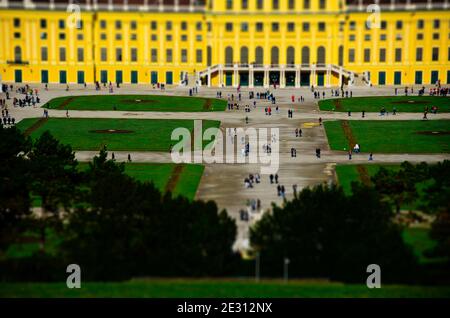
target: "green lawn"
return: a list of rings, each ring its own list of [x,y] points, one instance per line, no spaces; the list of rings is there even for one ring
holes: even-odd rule
[[[319,103],[320,110],[329,111],[348,112],[346,111],[359,112],[363,111],[370,112],[379,112],[383,106],[387,111],[392,112],[395,106],[398,112],[417,112],[422,113],[427,105],[431,111],[432,106],[438,106],[438,112],[450,112],[450,97],[430,96],[390,96],[388,97],[360,97],[346,98],[322,100]]]
[[[361,151],[367,153],[371,152],[376,153],[450,153],[450,121],[443,120],[423,121],[329,121],[324,123],[329,143],[332,150],[349,151],[349,136],[345,134],[343,123],[348,123],[354,141],[360,145]],[[439,131],[439,135],[434,133]]]
[[[450,297],[450,287],[401,286],[397,285],[382,285],[382,289],[369,289],[363,285],[346,285],[337,283],[292,281],[287,284],[280,281],[268,281],[264,280],[259,283],[249,280],[226,280],[222,279],[212,280],[154,279],[156,280],[136,280],[120,283],[82,283],[81,289],[67,289],[65,282],[57,283],[0,283],[0,297],[38,297],[51,298],[60,297],[64,298],[73,297],[97,297],[112,298],[116,297],[133,298],[239,298],[275,298],[279,297],[288,298],[348,298],[352,297],[367,298],[377,297],[394,298],[435,298]]]
[[[400,165],[384,165],[368,164],[366,165],[336,165],[336,172],[339,185],[343,188],[344,192],[349,195],[351,194],[351,183],[355,181],[361,182],[361,178],[358,169],[359,166],[362,166],[368,173],[369,177],[374,176],[378,171],[381,166],[387,169],[396,171],[400,169]]]
[[[44,107],[52,109],[87,110],[104,110],[133,111],[177,112],[197,112],[224,111],[226,108],[226,101],[212,98],[188,97],[171,96],[149,95],[93,95],[91,96],[82,96],[62,97],[56,98],[48,102]]]
[[[74,150],[84,150],[99,151],[105,144],[108,151],[159,151],[168,152],[171,145],[178,143],[171,140],[171,135],[174,129],[181,127],[188,128],[192,133],[194,126],[194,120],[181,120],[165,119],[157,120],[135,119],[102,119],[80,118],[51,118],[31,133],[31,138],[36,138],[41,135],[44,131],[49,130],[53,136],[65,144],[70,144]],[[17,124],[18,128],[24,131],[35,123],[39,119],[35,118],[23,119]],[[212,127],[220,127],[220,121],[203,121],[203,130]],[[98,130],[124,130],[129,133],[99,133]],[[206,141],[204,145],[209,144]]]
[[[134,178],[143,182],[147,181],[153,183],[163,194],[165,191],[170,178],[173,175],[176,165],[172,164],[149,163],[143,164],[127,163],[125,166],[125,173]],[[190,164],[188,165],[182,165],[182,169],[177,182],[175,188],[171,190],[174,196],[182,196],[192,200],[194,199],[205,167],[201,165]],[[37,207],[41,206],[41,201],[39,196],[33,196],[33,206]],[[87,163],[79,163],[80,169],[87,169]]]

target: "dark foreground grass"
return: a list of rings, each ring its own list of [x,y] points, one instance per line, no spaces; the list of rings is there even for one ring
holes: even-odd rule
[[[450,153],[450,121],[444,120],[422,121],[416,121],[348,121],[354,140],[361,146],[361,151],[367,153],[371,152],[376,153]],[[324,123],[329,143],[332,150],[349,151],[349,141],[342,127],[342,121],[330,121]]]
[[[166,112],[199,112],[224,111],[226,107],[226,101],[212,98],[189,97],[150,95],[93,95],[91,96],[80,96],[62,97],[56,98],[48,102],[44,107],[52,109],[107,111],[105,110],[130,111],[143,111]]]
[[[0,297],[42,297],[47,298],[64,297],[96,297],[153,298],[209,298],[213,297],[224,298],[281,298],[348,298],[352,297],[365,298],[379,297],[388,298],[398,298],[402,297],[413,298],[427,298],[450,297],[450,287],[437,287],[382,285],[382,289],[369,289],[363,285],[346,285],[337,283],[292,281],[287,284],[280,281],[262,281],[258,283],[248,280],[208,280],[157,279],[153,280],[139,280],[120,283],[82,283],[81,289],[67,289],[65,282],[57,283],[0,283]]]
[[[194,124],[194,120],[142,119],[114,119],[80,118],[51,118],[45,123],[30,134],[33,139],[38,137],[46,130],[50,131],[54,137],[64,144],[70,144],[74,150],[83,150],[98,151],[106,146],[108,151],[157,151],[168,152],[171,145],[177,144],[177,141],[171,141],[171,136],[174,129],[179,128],[186,128],[193,132]],[[29,118],[19,122],[17,126],[23,131],[32,126],[38,119],[35,118]],[[211,127],[220,127],[220,121],[202,121],[203,131]],[[99,133],[98,130],[121,130],[130,131],[127,133]]]
[[[438,107],[438,112],[450,112],[450,97],[430,96],[391,96],[389,97],[360,97],[346,98],[322,100],[319,103],[320,110],[327,111],[348,112],[346,111],[359,112],[363,111],[370,112],[379,112],[383,106],[387,111],[392,112],[395,106],[398,112],[424,112],[425,107],[429,107],[430,111],[432,106]]]

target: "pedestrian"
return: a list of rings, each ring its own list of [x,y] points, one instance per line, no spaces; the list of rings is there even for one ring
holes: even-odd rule
[[[369,156],[369,161],[373,161],[373,153],[370,153]]]
[[[129,162],[133,161],[131,159],[131,154],[128,154],[128,162]]]

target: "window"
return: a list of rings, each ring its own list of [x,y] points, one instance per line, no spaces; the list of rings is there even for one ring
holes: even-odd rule
[[[228,66],[229,65],[233,64],[233,48],[231,47],[227,47],[225,50],[225,62]]]
[[[417,23],[417,29],[424,29],[424,20],[420,19],[422,20],[418,20]]]
[[[403,29],[403,21],[397,21],[396,24],[396,29],[399,30]]]
[[[271,52],[271,64],[274,65],[278,65],[279,63],[279,48],[277,47],[272,47]]]
[[[356,22],[354,21],[350,21],[349,28],[352,32],[353,31],[356,29]]]
[[[101,60],[102,62],[106,62],[107,60],[107,48],[101,48],[100,54],[101,56]]]
[[[196,25],[196,30],[198,31],[202,31],[202,23],[200,22],[199,21]]]
[[[439,40],[440,38],[440,34],[438,33],[433,33],[433,40]]]
[[[77,48],[77,61],[79,62],[83,62],[84,60],[84,49],[82,48]]]
[[[152,21],[151,24],[151,30],[157,30],[157,22],[156,21]]]
[[[16,28],[20,27],[20,20],[19,18],[15,18],[14,17],[13,22],[14,27],[18,27]]]
[[[295,32],[295,23],[291,22],[287,24],[287,31],[290,32]]]
[[[418,33],[416,38],[418,39],[416,40],[423,40],[424,38],[424,37],[423,33]]]
[[[279,10],[279,0],[272,0],[272,6],[273,10]]]
[[[181,30],[186,31],[187,29],[187,22],[183,21],[182,23],[181,21]]]
[[[318,28],[320,32],[324,32],[326,28],[326,26],[325,22],[319,22],[318,24]]]
[[[40,27],[43,28],[47,28],[47,20],[45,19],[40,19]]]
[[[188,59],[188,50],[186,49],[182,49],[181,52],[181,62],[183,63],[187,63]]]
[[[260,22],[256,23],[256,31],[259,32],[263,32],[264,28],[264,24]]]
[[[274,32],[278,32],[279,30],[279,23],[275,22],[273,23],[272,24],[272,31]]]
[[[371,50],[369,49],[364,49],[364,61],[365,63],[369,63],[371,59]]]
[[[115,26],[116,30],[120,30],[122,27],[122,22],[120,20],[116,20],[118,21],[115,21]]]
[[[246,48],[245,46],[241,48],[240,53],[241,61],[240,59],[241,64],[248,64],[249,62],[248,51],[249,53],[247,46]]]
[[[295,0],[289,0],[288,3],[288,8],[291,10],[295,10]]]
[[[433,28],[435,29],[439,29],[440,27],[440,20],[437,19],[433,21]]]
[[[66,28],[65,27],[65,20],[61,19],[58,24],[59,24],[59,28],[62,29]]]
[[[439,59],[439,49],[438,47],[434,47],[433,49],[432,47],[432,61],[438,61]]]
[[[104,20],[100,20],[100,28],[102,29],[106,29],[106,21]]]
[[[106,33],[101,33],[100,36],[101,41],[102,40],[106,40],[107,38]]]
[[[354,63],[355,61],[355,49],[349,49],[349,54],[348,59],[350,63]]]
[[[226,31],[228,32],[232,32],[233,30],[233,24],[231,23],[226,23],[225,28],[226,26]]]
[[[151,61],[152,63],[156,63],[158,60],[158,58],[157,49],[151,49]]]
[[[387,21],[381,21],[381,25],[380,25],[382,30],[386,30],[387,28]]]
[[[171,31],[172,29],[172,22],[171,21],[167,21],[166,24],[166,29],[167,31]]]
[[[257,47],[255,50],[255,61],[257,65],[262,65],[264,62],[264,52],[262,47]]]
[[[420,62],[423,61],[423,48],[416,48],[416,61]]]
[[[14,32],[14,38],[16,39],[20,39],[21,35],[21,33],[19,32]]]
[[[302,64],[307,65],[311,64],[310,63],[310,51],[309,47],[306,47],[306,46],[302,48]]]
[[[295,63],[295,48],[293,47],[288,47],[287,51],[286,60],[288,65],[294,65]]]
[[[171,63],[173,62],[173,58],[172,49],[166,49],[166,61],[167,63]]]
[[[122,49],[120,48],[116,48],[116,60],[117,62],[121,62],[122,60]]]
[[[310,30],[310,24],[307,22],[303,22],[302,24],[302,28],[303,32],[309,32]]]
[[[303,9],[307,10],[310,9],[310,0],[304,0],[303,3]]]
[[[242,0],[241,3],[241,7],[243,10],[247,10],[248,8],[248,0]]]
[[[138,58],[138,53],[137,48],[131,48],[131,62],[137,62]]]
[[[241,31],[244,32],[248,32],[248,24],[247,22],[243,22],[242,24],[241,22]]]
[[[326,0],[320,0],[319,3],[319,8],[322,10],[326,9]]]
[[[131,20],[130,25],[131,30],[136,30],[137,28],[137,22],[136,21],[132,21]]]
[[[401,62],[402,60],[402,49],[400,48],[396,48],[395,51],[395,62]]]
[[[40,39],[44,39],[43,40],[47,39],[47,33],[45,32],[41,32],[40,37]]]
[[[317,53],[317,64],[325,64],[326,58],[326,52],[325,48],[321,46],[321,47],[318,48]]]
[[[64,47],[60,47],[62,48],[59,48],[59,59],[61,62],[65,62],[66,60],[66,49]]]
[[[264,6],[264,0],[257,0],[257,9],[259,10],[263,10]]]
[[[41,47],[41,61],[48,61],[48,48],[46,47]]]
[[[80,41],[84,39],[84,35],[82,33],[78,33],[80,34],[77,34],[77,40],[81,40]]]
[[[22,56],[21,52],[22,54],[21,48],[20,46],[16,46],[14,49],[14,55],[15,61],[22,61]]]
[[[233,0],[226,0],[226,9],[228,10],[232,10],[233,8]]]
[[[203,54],[201,49],[197,49],[196,52],[196,63],[202,63],[203,61]]]
[[[386,50],[387,49],[384,48],[380,49],[379,54],[379,61],[382,62],[386,62]]]
[[[66,37],[65,33],[59,33],[59,38],[60,40],[64,40]]]

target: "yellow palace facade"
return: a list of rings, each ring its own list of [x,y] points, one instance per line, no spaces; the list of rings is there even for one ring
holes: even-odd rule
[[[183,85],[230,86],[268,87],[274,84],[284,87],[358,85],[409,85],[450,84],[450,5],[448,0],[207,0],[87,0],[79,2],[63,0],[0,0],[0,78],[2,82],[47,83],[114,83]]]

